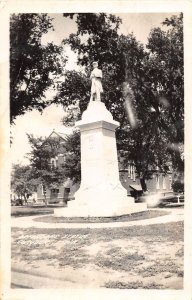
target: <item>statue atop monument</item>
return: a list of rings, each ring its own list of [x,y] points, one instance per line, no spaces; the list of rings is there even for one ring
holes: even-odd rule
[[[92,82],[91,89],[91,96],[90,101],[101,101],[101,96],[100,96],[103,91],[102,84],[101,85],[102,71],[98,68],[98,64],[97,62],[93,62],[93,68],[94,68],[91,74],[90,78]]]

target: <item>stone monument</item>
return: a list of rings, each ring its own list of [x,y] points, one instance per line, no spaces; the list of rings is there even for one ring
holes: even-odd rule
[[[92,82],[91,89],[91,96],[90,101],[94,100],[96,101],[100,101],[101,99],[100,95],[103,91],[102,85],[101,82],[102,76],[102,72],[99,68],[98,70],[98,64],[97,62],[93,62],[93,68],[94,68],[91,74],[90,78]]]
[[[54,214],[57,216],[80,216],[84,217],[91,216],[118,216],[146,210],[147,208],[145,203],[134,204],[134,198],[127,196],[127,191],[121,184],[119,178],[118,164],[116,143],[115,130],[119,125],[119,122],[115,121],[103,102],[100,101],[100,93],[102,90],[102,86],[100,80],[103,73],[98,72],[96,67],[97,74],[101,75],[96,81],[97,86],[92,87],[91,98],[87,109],[82,115],[81,121],[76,122],[76,126],[80,129],[81,135],[81,184],[79,189],[75,194],[75,200],[68,202],[68,207],[56,209]],[[95,82],[92,79],[92,86]]]

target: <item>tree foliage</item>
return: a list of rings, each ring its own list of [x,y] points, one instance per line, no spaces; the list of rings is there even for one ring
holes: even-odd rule
[[[87,107],[90,97],[90,76],[92,61],[98,61],[104,77],[102,81],[104,92],[101,99],[112,114],[114,119],[120,122],[120,126],[117,131],[117,140],[118,152],[126,166],[129,160],[134,161],[139,176],[146,179],[149,175],[150,168],[158,168],[165,173],[168,168],[167,162],[172,162],[174,168],[183,169],[183,163],[180,150],[184,141],[184,86],[183,61],[183,14],[166,19],[163,23],[164,28],[155,28],[151,30],[146,47],[137,41],[133,33],[125,35],[119,33],[121,19],[111,14],[99,13],[76,14],[72,13],[63,15],[74,19],[77,24],[77,31],[62,42],[68,45],[78,54],[78,63],[83,71],[65,71],[65,80],[58,87],[58,93],[52,102],[63,104],[66,114],[63,120],[64,124],[70,126],[81,117],[82,113]],[[58,75],[62,73],[61,67],[65,61],[61,59],[62,49],[49,43],[46,47],[41,45],[41,37],[51,26],[51,20],[47,15],[27,14],[11,16],[11,111],[13,120],[16,115],[22,114],[26,109],[37,108],[41,110],[47,105],[42,99],[47,88],[53,84],[50,74]],[[79,133],[75,134],[66,140],[65,148],[66,154],[66,160],[61,169],[52,170],[48,160],[57,152],[51,145],[46,149],[40,146],[45,140],[30,138],[30,142],[33,148],[31,162],[36,175],[41,181],[53,186],[59,185],[64,175],[74,180],[80,179],[80,144]]]
[[[38,180],[39,184],[45,185],[48,188],[56,188],[65,181],[64,171],[62,165],[56,166],[51,164],[51,159],[56,157],[60,153],[62,152],[60,141],[58,138],[54,137],[42,138],[36,138],[32,135],[28,135],[29,142],[33,150],[29,154],[30,164],[32,168],[34,177]]]
[[[63,53],[63,48],[52,43],[48,43],[46,46],[42,44],[42,37],[51,29],[53,29],[51,22],[52,19],[46,14],[12,14],[10,18],[10,114],[11,122],[13,122],[16,117],[25,113],[25,112],[34,108],[40,111],[44,109],[50,102],[45,101],[45,93],[48,88],[52,87],[57,77],[62,74],[66,59]]]
[[[58,188],[62,184],[69,178],[75,183],[80,181],[80,137],[79,132],[74,132],[73,134],[66,136],[64,140],[58,137],[60,136],[51,136],[47,138],[36,138],[32,135],[28,135],[29,141],[32,147],[32,151],[29,155],[30,160],[30,164],[32,168],[34,177],[38,180],[39,184],[45,185],[48,189],[54,188]],[[51,164],[51,159],[59,158],[57,156],[62,156],[62,162],[60,161],[55,165]]]
[[[130,160],[134,161],[139,175],[146,177],[150,166],[157,167],[166,173],[168,167],[166,163],[172,161],[175,168],[183,166],[178,146],[184,142],[183,125],[184,101],[183,90],[183,18],[182,14],[163,21],[165,29],[155,28],[151,30],[146,48],[136,40],[133,34],[123,35],[119,33],[120,19],[112,15],[102,14],[64,14],[64,17],[75,18],[78,28],[76,34],[71,34],[68,39],[64,39],[64,44],[70,45],[72,50],[78,52],[78,64],[84,67],[84,72],[77,73],[72,71],[66,73],[66,79],[60,87],[54,102],[62,103],[66,107],[70,105],[79,106],[74,119],[72,112],[64,121],[68,123],[79,118],[88,105],[90,94],[90,82],[89,77],[91,69],[91,63],[95,60],[99,61],[99,65],[103,72],[103,78],[102,82],[104,90],[102,100],[111,112],[115,120],[119,121],[121,125],[117,132],[117,141],[119,153],[123,156],[125,164]]]
[[[64,172],[66,177],[71,179],[73,182],[74,183],[78,183],[81,181],[81,177],[80,150],[80,132],[78,131],[74,131],[73,134],[67,136],[65,142],[64,146],[65,150],[64,154],[65,158],[65,161],[63,166],[64,168]]]
[[[38,183],[35,178],[33,178],[32,170],[30,166],[24,166],[17,164],[13,166],[13,168],[11,176],[11,188],[14,193],[19,197],[24,197],[24,198],[27,203],[27,199],[29,195],[36,191],[36,190]]]

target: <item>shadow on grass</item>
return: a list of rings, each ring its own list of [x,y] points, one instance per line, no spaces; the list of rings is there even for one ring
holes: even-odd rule
[[[154,218],[169,214],[171,213],[167,211],[157,210],[150,210],[142,212],[134,213],[127,215],[118,216],[110,217],[63,217],[47,216],[35,218],[34,221],[38,222],[51,223],[101,223],[120,222],[124,222],[140,220]]]
[[[11,216],[14,217],[19,217],[32,216],[46,214],[53,214],[54,212],[53,208],[51,206],[51,208],[43,206],[28,207],[24,206],[26,207],[22,206],[24,207],[11,207]]]
[[[27,289],[32,289],[32,287],[24,286],[25,285],[20,285],[12,283],[11,284],[11,288],[14,289],[22,288]]]
[[[147,285],[142,285],[144,284],[140,281],[127,282],[115,281],[108,281],[105,285],[104,287],[108,288],[119,289],[162,289],[163,286],[161,284],[151,283]]]
[[[22,231],[22,235],[27,237],[32,236],[36,237],[38,235],[49,235],[50,241],[53,237],[57,241],[64,239],[70,240],[71,239],[77,239],[79,243],[85,243],[92,244],[96,242],[104,241],[105,242],[112,241],[116,239],[120,239],[134,237],[138,237],[142,240],[150,243],[156,241],[166,240],[175,242],[179,241],[183,241],[184,237],[184,224],[183,220],[178,222],[172,222],[164,224],[157,224],[142,226],[121,227],[115,228],[34,228],[12,228],[12,234],[17,235],[18,231]]]

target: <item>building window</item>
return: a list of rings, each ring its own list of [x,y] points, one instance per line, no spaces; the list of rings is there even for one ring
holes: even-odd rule
[[[54,194],[58,194],[59,193],[59,189],[51,189],[51,193]]]
[[[162,188],[165,189],[166,189],[165,179],[165,175],[162,175]]]
[[[58,157],[54,157],[56,158],[51,158],[51,168],[53,169],[57,167],[58,165]]]
[[[128,177],[130,177],[130,163],[128,166]]]
[[[52,169],[56,168],[55,167],[55,163],[54,160],[52,160],[51,165]]]
[[[133,166],[133,181],[136,181],[135,166]]]
[[[160,188],[159,183],[159,175],[156,175],[156,189],[158,190]]]
[[[46,186],[44,185],[42,185],[42,195],[46,195]]]
[[[56,157],[55,160],[55,167],[58,167],[58,157]]]
[[[133,178],[133,166],[131,164],[130,169],[130,176],[132,180]]]
[[[56,160],[53,158],[51,158],[51,167],[53,170],[56,166]]]
[[[70,193],[70,188],[64,188],[64,197],[67,198],[68,198],[68,197]]]

